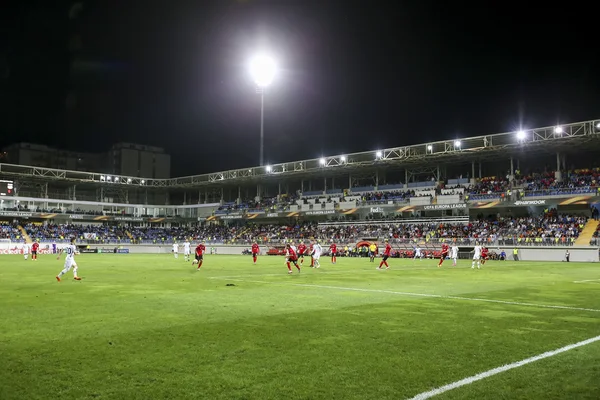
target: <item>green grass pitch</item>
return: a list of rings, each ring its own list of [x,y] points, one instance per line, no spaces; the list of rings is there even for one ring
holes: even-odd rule
[[[403,399],[509,363],[600,335],[600,264],[569,263],[488,262],[481,270],[472,270],[467,259],[454,269],[449,261],[439,270],[435,260],[390,260],[391,270],[376,271],[368,259],[340,259],[332,266],[326,257],[320,270],[304,267],[302,273],[289,275],[281,257],[261,257],[255,266],[248,256],[206,256],[202,271],[171,255],[83,254],[77,257],[81,281],[73,281],[71,272],[59,283],[54,279],[64,262],[43,254],[37,262],[23,260],[22,256],[0,256],[0,399]],[[442,393],[439,399],[600,399],[600,341]]]

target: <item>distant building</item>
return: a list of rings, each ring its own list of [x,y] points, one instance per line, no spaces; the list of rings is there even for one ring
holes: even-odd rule
[[[119,143],[112,147],[109,153],[110,157],[110,173],[117,175],[121,175],[147,178],[164,179],[170,178],[170,155],[166,154],[164,149],[156,147],[136,144],[124,143]]]
[[[28,143],[16,143],[2,149],[2,157],[1,162],[13,164],[77,171],[85,171],[136,177],[161,179],[170,178],[170,156],[161,148],[136,144],[120,143],[113,146],[111,150],[106,153],[91,153],[60,150],[48,146]]]

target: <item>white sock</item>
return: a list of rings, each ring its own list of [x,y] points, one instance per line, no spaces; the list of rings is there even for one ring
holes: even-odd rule
[[[58,277],[60,277],[67,273],[68,272],[68,268],[64,268],[58,275]]]
[[[74,267],[73,270],[73,274],[75,278],[78,276],[77,273],[78,268],[76,267]]]

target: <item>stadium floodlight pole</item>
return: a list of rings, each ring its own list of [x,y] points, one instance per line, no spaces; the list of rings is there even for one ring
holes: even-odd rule
[[[276,72],[276,66],[274,61],[271,57],[264,55],[258,55],[251,60],[250,65],[250,72],[257,87],[257,93],[259,93],[261,97],[260,129],[260,166],[264,166],[264,94],[266,87],[272,83]]]

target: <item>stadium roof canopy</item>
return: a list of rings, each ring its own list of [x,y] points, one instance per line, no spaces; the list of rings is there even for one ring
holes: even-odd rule
[[[341,155],[333,155],[321,158],[274,164],[261,167],[252,167],[191,176],[166,179],[149,179],[88,172],[62,170],[9,164],[0,164],[0,176],[36,179],[47,181],[58,180],[76,183],[87,183],[107,185],[129,185],[162,188],[186,188],[210,185],[247,183],[249,181],[261,181],[295,177],[308,179],[315,173],[346,174],[375,167],[393,167],[408,168],[470,161],[508,159],[513,155],[526,153],[531,156],[539,154],[550,153],[600,150],[600,119],[563,125],[531,129],[520,131],[441,141]]]

